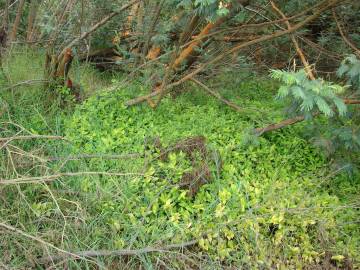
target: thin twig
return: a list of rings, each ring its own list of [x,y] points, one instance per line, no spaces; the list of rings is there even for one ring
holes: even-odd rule
[[[60,136],[39,135],[26,135],[20,136],[22,135],[16,135],[16,136],[1,138],[0,139],[0,150],[7,146],[8,145],[13,141],[20,140],[26,140],[39,139],[58,140],[66,140],[64,137]],[[21,131],[17,132],[19,133],[23,132]]]
[[[14,232],[20,235],[40,243],[47,247],[53,248],[54,249],[63,254],[63,256],[74,257],[74,258],[83,259],[90,262],[95,263],[97,263],[89,259],[82,257],[80,256],[82,255],[75,254],[57,247],[52,244],[45,241],[40,238],[34,236],[29,234],[6,223],[2,221],[0,221],[0,227],[1,227],[12,232]],[[52,260],[47,261],[50,262],[52,262]]]
[[[290,37],[295,47],[296,51],[300,58],[304,66],[306,72],[311,80],[315,80],[315,77],[307,60],[301,48],[300,47],[298,42],[294,34],[291,34]],[[273,8],[283,19],[286,19],[285,24],[286,24],[288,29],[290,30],[292,27],[286,15],[277,7],[273,1],[270,1]]]
[[[115,11],[109,14],[97,23],[90,28],[89,31],[83,33],[78,37],[73,40],[67,45],[65,46],[63,50],[60,54],[58,58],[59,60],[65,53],[67,48],[70,48],[77,44],[80,41],[86,38],[92,33],[94,32],[99,28],[104,25],[114,17],[118,15],[123,11],[135,4],[143,0],[134,0],[129,3],[128,3],[123,6],[117,11]]]
[[[222,102],[224,103],[233,109],[239,112],[244,111],[244,110],[245,109],[241,108],[234,103],[228,100],[223,97],[218,93],[212,90],[204,84],[196,79],[194,78],[192,78],[191,81],[192,81],[196,84],[203,88],[206,92],[218,99]]]
[[[10,225],[3,222],[0,222],[0,227],[1,227],[10,231],[18,233],[18,234],[35,241],[40,243],[44,245],[52,248],[60,252],[69,256],[73,256],[78,257],[81,255],[77,255],[59,248],[50,243],[47,242],[39,238],[29,234],[25,232]]]
[[[6,185],[25,184],[34,183],[51,182],[62,177],[88,176],[91,175],[113,176],[142,176],[145,174],[139,173],[119,173],[113,172],[115,173],[109,172],[69,172],[65,173],[60,173],[52,175],[47,176],[31,177],[26,177],[11,179],[5,180],[7,179],[0,179],[0,185]]]
[[[16,88],[17,87],[19,87],[25,85],[29,85],[39,83],[45,83],[49,82],[48,80],[40,79],[35,79],[33,80],[28,80],[20,82],[3,89],[3,91]]]
[[[0,142],[5,142],[19,140],[24,140],[41,139],[58,140],[66,140],[64,137],[60,136],[42,135],[26,135],[22,136],[16,136],[10,137],[0,138]]]
[[[285,35],[292,34],[320,16],[321,13],[331,8],[337,4],[342,2],[345,0],[330,0],[328,1],[324,0],[321,4],[317,10],[311,15],[306,18],[289,29],[277,31],[273,33],[239,44],[231,49],[225,51],[221,54],[209,61],[200,65],[198,68],[187,74],[177,81],[167,85],[166,88],[167,93],[171,91],[171,89],[189,80],[204,70],[208,67],[224,59],[226,56],[239,51],[245,48],[259,43],[264,42],[281,37]],[[149,97],[153,97],[159,94],[159,92],[152,92],[152,93],[129,100],[125,104],[128,106],[132,106],[146,101]]]
[[[141,157],[142,154],[138,153],[130,153],[128,154],[86,154],[73,156],[57,157],[52,157],[46,158],[46,161],[56,161],[65,160],[69,161],[85,159],[129,159]]]
[[[356,54],[360,57],[360,49],[357,48],[346,36],[337,18],[337,17],[334,7],[332,10],[334,19],[338,29],[343,39],[348,46],[353,49]]]
[[[293,118],[287,119],[277,123],[268,125],[267,127],[261,128],[257,128],[253,131],[259,136],[260,136],[264,133],[283,128],[287,126],[295,124],[301,122],[305,120],[305,116],[298,116]],[[356,105],[360,104],[360,100],[347,99],[343,99],[344,104],[349,105]],[[313,117],[316,117],[320,115],[320,114],[318,111],[317,113],[313,113]]]
[[[123,256],[138,256],[144,254],[158,252],[162,252],[167,251],[173,249],[183,249],[195,245],[199,240],[193,240],[177,244],[172,244],[157,248],[155,247],[147,247],[140,249],[132,249],[110,250],[92,250],[76,252],[68,253],[64,253],[61,255],[46,257],[39,261],[44,264],[50,262],[54,262],[68,258],[78,259],[82,257],[99,257],[118,256],[116,257]]]

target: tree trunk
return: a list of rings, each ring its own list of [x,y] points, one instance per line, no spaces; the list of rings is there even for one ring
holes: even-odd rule
[[[26,35],[26,41],[28,42],[32,42],[33,40],[34,26],[37,14],[38,9],[41,1],[37,0],[31,0],[30,4],[30,8],[28,17],[28,21]]]
[[[190,21],[187,26],[182,33],[180,37],[179,43],[182,45],[188,41],[192,36],[195,32],[198,25],[200,21],[200,16],[196,14],[190,20]]]
[[[10,0],[6,0],[4,11],[4,16],[2,20],[2,28],[5,28],[7,31],[8,26],[9,14],[9,10]]]
[[[126,21],[122,35],[124,37],[125,37],[129,36],[132,31],[132,27],[134,18],[136,18],[139,8],[139,3],[133,5],[130,11]]]
[[[204,44],[209,38],[209,33],[214,29],[215,29],[235,14],[232,3],[228,7],[230,10],[229,14],[220,18],[214,23],[208,23],[193,40],[187,47],[180,52],[180,54],[175,53],[176,58],[171,60],[171,62],[166,69],[164,78],[162,82],[154,83],[155,87],[151,90],[159,92],[159,96],[157,100],[154,104],[150,98],[146,100],[152,108],[156,108],[162,99],[165,93],[166,89],[166,84],[172,81],[172,79],[169,79],[173,74],[178,72],[185,65],[184,69],[188,69],[195,62],[197,57],[199,56],[200,50]],[[196,27],[198,20],[195,16],[194,20],[190,21],[189,28],[185,30],[183,36],[182,34],[179,41],[183,41],[192,34],[191,28],[194,30]],[[248,1],[245,2],[248,3]]]
[[[48,49],[46,55],[44,69],[45,67],[45,79],[51,83],[57,85],[64,85],[68,87],[72,92],[77,100],[80,100],[79,86],[72,82],[68,75],[71,65],[73,58],[72,48],[80,41],[86,38],[91,34],[111,20],[113,18],[118,15],[123,11],[134,5],[142,0],[133,0],[122,6],[118,11],[112,12],[93,25],[90,29],[86,32],[81,33],[81,35],[75,38],[66,45],[58,54],[54,53],[54,42],[56,41],[51,41],[48,46]],[[60,25],[64,22],[66,14],[65,10],[61,15],[59,19]],[[68,0],[66,6],[67,10],[76,0]],[[56,38],[59,32],[57,28],[57,31],[52,35]]]
[[[248,5],[250,1],[248,0],[235,0],[226,7],[230,10],[228,15],[220,18],[214,23],[208,23],[195,38],[193,42],[192,42],[182,51],[173,64],[172,69],[175,70],[179,68],[183,63],[188,62],[186,65],[188,67],[192,65],[199,53],[198,52],[201,47],[208,39],[208,35],[212,30],[216,28],[222,24],[231,17],[235,15],[234,8],[234,3],[236,2],[242,5]],[[199,19],[196,14],[192,20],[189,25],[189,27],[183,34],[180,38],[180,42],[184,42],[191,37],[198,23]]]
[[[11,33],[10,33],[8,42],[10,45],[13,41],[17,40],[16,39],[18,28],[20,24],[25,2],[25,0],[20,0],[17,11],[16,16],[12,29]]]
[[[214,23],[208,23],[195,38],[195,40],[190,43],[184,50],[182,50],[171,68],[174,70],[178,69],[184,63],[188,60],[190,60],[187,66],[190,66],[194,61],[194,60],[198,54],[198,49],[202,48],[201,47],[208,38],[209,37],[207,37],[211,30],[212,30],[222,24],[225,20],[225,18],[220,19]]]
[[[151,24],[147,32],[147,34],[145,38],[145,41],[144,46],[142,52],[143,56],[148,55],[149,51],[151,38],[153,37],[157,23],[159,19],[163,4],[164,4],[164,0],[159,0],[156,4],[152,11],[153,11],[154,15],[151,19]],[[154,48],[154,47],[155,46],[151,47]],[[155,59],[157,57],[156,55]]]
[[[2,48],[5,47],[6,47],[7,42],[8,26],[9,8],[10,1],[8,0],[6,0],[4,12],[4,16],[2,20],[2,25],[0,29],[0,59],[2,55]]]

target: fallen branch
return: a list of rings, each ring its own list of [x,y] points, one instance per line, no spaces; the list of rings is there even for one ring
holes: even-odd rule
[[[0,138],[0,142],[5,142],[17,140],[24,140],[41,139],[58,140],[66,140],[65,138],[61,136],[57,136],[41,135],[26,135],[24,136],[16,136],[4,138]]]
[[[210,61],[200,66],[195,70],[189,74],[186,75],[178,81],[170,85],[172,87],[179,85],[192,78],[199,73],[203,71],[206,67],[214,64],[220,61],[228,55],[232,54],[252,45],[270,40],[289,34],[291,34],[303,27],[307,24],[319,17],[321,13],[329,9],[335,5],[345,0],[332,0],[330,1],[323,1],[322,4],[325,5],[321,7],[311,15],[299,23],[295,24],[292,28],[281,31],[278,31],[268,35],[240,44],[225,52],[219,55]]]
[[[352,99],[345,99],[343,100],[345,104],[352,105],[360,104],[360,100]]]
[[[263,128],[256,128],[254,131],[257,136],[261,136],[264,133],[279,129],[280,129],[287,126],[292,125],[305,120],[305,117],[303,116],[298,116],[296,117],[284,120],[278,123],[269,125],[267,127]]]
[[[166,86],[164,90],[168,91],[174,87],[179,85],[191,79],[196,75],[203,71],[207,67],[216,63],[220,61],[227,56],[245,48],[256,44],[274,39],[288,34],[292,34],[304,26],[317,18],[323,12],[344,1],[345,0],[332,0],[328,1],[323,1],[317,10],[311,15],[306,18],[302,21],[294,25],[289,29],[274,32],[274,33],[266,35],[262,37],[245,42],[238,45],[229,50],[224,52],[216,57],[210,61],[201,65],[196,69],[190,73],[186,75],[176,82],[170,84]],[[145,101],[159,94],[159,92],[152,92],[150,94],[138,97],[134,99],[130,100],[125,103],[128,107]]]
[[[30,235],[25,232],[14,227],[8,224],[1,222],[0,223],[0,227],[1,227],[9,231],[18,233],[18,234],[35,241],[40,243],[44,245],[52,248],[69,256],[76,256],[76,255],[61,249],[41,239],[34,236]]]
[[[17,83],[10,86],[4,89],[3,90],[3,91],[16,88],[17,87],[19,87],[25,85],[29,85],[39,83],[45,83],[49,82],[48,80],[40,79],[35,79],[33,80],[28,80]]]
[[[196,84],[203,88],[206,92],[218,99],[222,102],[224,103],[235,110],[240,112],[245,110],[241,108],[234,103],[228,100],[223,97],[218,93],[212,90],[204,84],[203,83],[199,81],[194,78],[192,78],[191,81],[192,81]]]
[[[140,249],[132,249],[110,250],[92,250],[68,253],[64,253],[61,255],[53,256],[49,256],[44,258],[40,260],[40,263],[45,264],[51,262],[55,262],[66,259],[70,258],[75,259],[81,259],[81,257],[99,257],[118,256],[116,257],[123,256],[138,256],[144,254],[158,252],[162,252],[174,249],[183,249],[197,244],[198,240],[193,240],[191,241],[185,242],[177,244],[172,244],[157,248],[155,247],[147,247]]]
[[[281,121],[281,122],[269,125],[267,127],[263,128],[256,128],[254,131],[256,135],[260,136],[264,133],[283,128],[284,127],[295,124],[299,122],[301,122],[305,120],[305,117],[303,116],[299,116],[292,118]],[[343,99],[343,102],[348,105],[351,105],[360,104],[360,100],[348,99]],[[313,117],[315,117],[321,114],[319,113],[315,113],[314,112]]]
[[[70,161],[74,160],[87,159],[129,159],[141,157],[141,154],[139,153],[131,153],[127,154],[92,154],[94,155],[88,154],[74,156],[54,157],[50,157],[45,160],[47,161],[56,161],[65,160]]]
[[[157,96],[160,92],[158,91],[154,91],[147,95],[137,97],[133,99],[129,100],[124,104],[127,106],[132,106],[146,101],[150,98]],[[168,86],[164,88],[167,89],[169,88],[169,84]]]
[[[297,14],[293,16],[289,17],[285,19],[279,19],[272,21],[265,22],[252,24],[246,24],[242,25],[232,28],[231,32],[237,32],[244,28],[260,28],[278,23],[285,22],[283,21],[296,19],[313,10],[322,5],[320,3]],[[124,83],[136,73],[147,65],[151,64],[157,61],[162,58],[167,56],[172,53],[174,53],[174,49],[161,55],[156,58],[146,62],[138,67],[133,71],[127,77],[123,82]],[[152,92],[152,93],[129,100],[125,103],[128,107],[146,101],[150,98],[160,94],[156,92]],[[210,38],[215,35],[222,34],[228,30],[222,29],[217,31],[213,31],[209,33],[204,37],[195,37],[191,40],[185,44],[181,45],[179,49],[183,49],[190,45],[192,42],[200,40],[202,38]],[[117,84],[108,89],[108,91],[113,91],[119,88]],[[339,56],[337,60],[341,60],[343,58]],[[300,38],[305,39],[304,36]],[[170,89],[172,86],[170,84]]]
[[[47,182],[51,182],[56,180],[62,177],[66,177],[85,176],[93,175],[112,176],[142,176],[145,174],[139,173],[128,173],[96,172],[70,172],[66,173],[61,173],[53,175],[36,177],[25,177],[13,179],[0,179],[0,185],[8,185],[23,184],[38,183]]]
[[[63,137],[61,136],[57,136],[39,135],[26,135],[24,136],[16,136],[5,138],[0,138],[0,150],[4,148],[9,145],[12,141],[21,140],[26,140],[39,139],[58,140],[67,140]]]

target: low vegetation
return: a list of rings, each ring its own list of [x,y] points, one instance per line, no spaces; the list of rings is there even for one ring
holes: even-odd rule
[[[0,90],[0,269],[331,269],[360,269],[359,191],[360,187],[360,123],[359,110],[360,70],[359,35],[346,31],[342,20],[356,24],[360,19],[354,11],[360,8],[354,1],[274,1],[93,1],[8,1],[0,4],[4,18],[0,30],[1,51]],[[330,47],[329,39],[337,46]]]

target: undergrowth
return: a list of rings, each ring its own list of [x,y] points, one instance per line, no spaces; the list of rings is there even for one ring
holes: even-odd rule
[[[68,251],[95,250],[137,249],[149,246],[156,247],[197,239],[199,243],[183,252],[165,252],[120,258],[112,257],[93,260],[71,261],[57,266],[78,269],[101,267],[117,268],[121,267],[135,268],[140,264],[147,269],[159,269],[165,265],[171,269],[197,268],[220,269],[227,267],[265,269],[293,269],[332,266],[344,267],[350,264],[359,265],[360,244],[359,212],[356,203],[359,187],[359,178],[350,179],[345,173],[330,171],[326,157],[301,136],[302,124],[269,134],[248,145],[247,130],[282,119],[280,103],[272,99],[276,92],[273,81],[265,80],[248,80],[237,83],[225,77],[230,83],[221,93],[251,111],[236,112],[204,94],[201,89],[189,87],[188,91],[174,100],[166,98],[155,112],[144,105],[126,108],[123,102],[147,90],[135,82],[117,91],[93,95],[81,105],[64,110],[51,101],[43,89],[32,85],[26,94],[15,90],[2,96],[2,101],[8,105],[1,115],[1,137],[9,137],[19,131],[19,127],[4,122],[17,123],[34,134],[65,135],[66,141],[41,141],[15,142],[15,146],[25,150],[33,155],[49,159],[40,161],[33,157],[18,155],[14,149],[1,148],[0,176],[4,179],[32,176],[52,175],[61,172],[123,172],[137,175],[113,176],[101,174],[64,177],[55,181],[44,183],[0,186],[0,220]],[[160,150],[153,145],[154,139],[159,139],[164,147],[193,136],[205,136],[211,162],[211,178],[192,198],[180,184],[183,175],[194,168],[183,152],[171,152],[166,160],[159,158]],[[18,269],[37,266],[40,259],[58,252],[22,235],[0,231],[0,261]],[[19,74],[18,80],[30,78]]]

